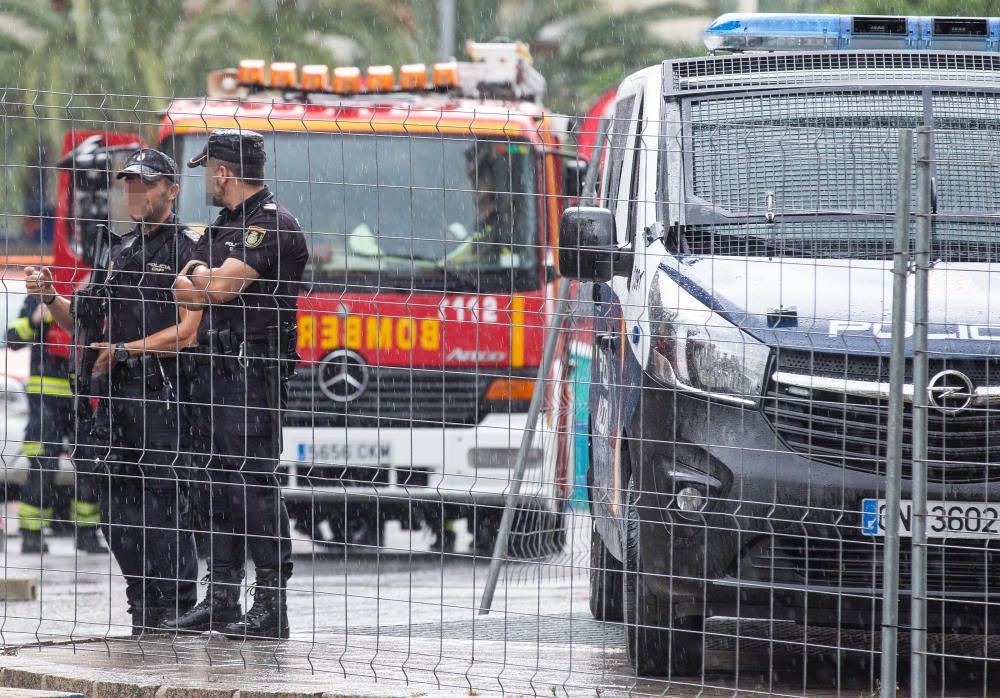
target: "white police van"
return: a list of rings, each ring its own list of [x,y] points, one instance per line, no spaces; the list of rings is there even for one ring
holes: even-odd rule
[[[848,637],[870,636],[880,619],[894,213],[899,129],[933,125],[936,208],[930,280],[930,386],[929,434],[929,631],[982,636],[1000,631],[999,615],[985,610],[1000,597],[1000,418],[991,408],[1000,386],[1000,285],[992,273],[1000,245],[1000,18],[959,18],[730,14],[713,21],[704,38],[712,56],[667,61],[628,77],[619,88],[601,170],[600,206],[567,209],[560,230],[560,271],[566,277],[595,282],[594,366],[590,402],[592,549],[591,607],[597,618],[625,621],[629,658],[640,674],[690,674],[702,670],[704,651],[737,634],[790,642],[850,648]],[[901,624],[909,623],[910,546],[901,546]],[[901,535],[909,536],[910,465],[905,463]],[[910,459],[908,407],[903,459]]]

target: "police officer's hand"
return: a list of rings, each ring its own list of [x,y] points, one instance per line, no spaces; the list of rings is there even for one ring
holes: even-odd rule
[[[115,363],[114,352],[114,348],[109,342],[95,342],[90,344],[91,347],[99,350],[97,358],[92,369],[94,373],[109,375],[111,370]]]
[[[40,297],[44,300],[51,297],[55,292],[53,282],[53,277],[51,271],[48,267],[42,267],[40,270],[30,266],[25,268],[25,282],[27,293],[31,295],[35,295]]]

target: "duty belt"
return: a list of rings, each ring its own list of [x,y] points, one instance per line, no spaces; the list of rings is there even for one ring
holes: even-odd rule
[[[126,362],[116,364],[112,371],[111,380],[113,386],[141,380],[146,389],[152,392],[161,394],[164,401],[171,402],[176,398],[175,386],[177,365],[172,358],[163,358],[153,355],[143,355],[129,358]]]
[[[277,358],[269,356],[266,343],[242,340],[233,335],[229,335],[230,339],[223,339],[210,333],[207,341],[188,348],[182,351],[179,358],[183,372],[190,373],[196,371],[198,366],[213,365],[234,371],[237,366],[245,369],[251,359]]]

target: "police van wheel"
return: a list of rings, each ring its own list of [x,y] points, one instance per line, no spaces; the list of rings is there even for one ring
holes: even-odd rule
[[[623,586],[623,608],[627,653],[631,664],[639,676],[695,676],[702,670],[703,648],[700,618],[674,617],[668,600],[660,597],[648,589],[642,563],[639,541],[639,519],[634,479],[630,476],[625,516],[626,532],[626,544]]]
[[[596,528],[596,521],[592,521],[589,579],[590,583],[590,609],[594,618],[601,621],[618,622],[623,621],[623,593],[622,588],[623,578],[622,563],[610,553]]]

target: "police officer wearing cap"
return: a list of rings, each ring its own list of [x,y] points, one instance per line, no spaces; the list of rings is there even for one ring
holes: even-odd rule
[[[289,629],[285,591],[292,571],[289,519],[276,475],[281,448],[281,409],[285,406],[286,382],[297,360],[295,335],[297,296],[309,252],[296,217],[278,203],[264,182],[264,137],[250,130],[214,130],[202,152],[187,163],[191,167],[205,166],[206,198],[223,209],[195,248],[192,259],[175,281],[175,299],[191,308],[203,308],[192,387],[194,441],[207,452],[206,468],[211,490],[211,554],[209,588],[204,600],[188,613],[162,626],[167,629],[193,631],[218,629],[231,638],[288,638]],[[253,607],[242,617],[239,598],[248,552],[256,569]]]
[[[116,177],[123,181],[129,213],[137,226],[112,247],[104,293],[107,299],[103,335],[108,340],[91,345],[99,350],[93,372],[107,377],[106,399],[100,399],[90,446],[109,473],[101,488],[101,513],[105,536],[126,580],[126,593],[134,634],[139,634],[190,608],[196,600],[197,561],[192,533],[185,523],[187,463],[182,456],[189,439],[182,433],[177,394],[180,387],[177,353],[194,340],[201,313],[182,308],[173,299],[171,285],[182,264],[189,260],[198,234],[179,225],[172,209],[179,190],[175,161],[159,151],[143,148],[132,154]],[[52,287],[50,270],[27,269],[27,290],[40,296],[60,326],[72,328],[73,308],[70,300],[58,295]]]

